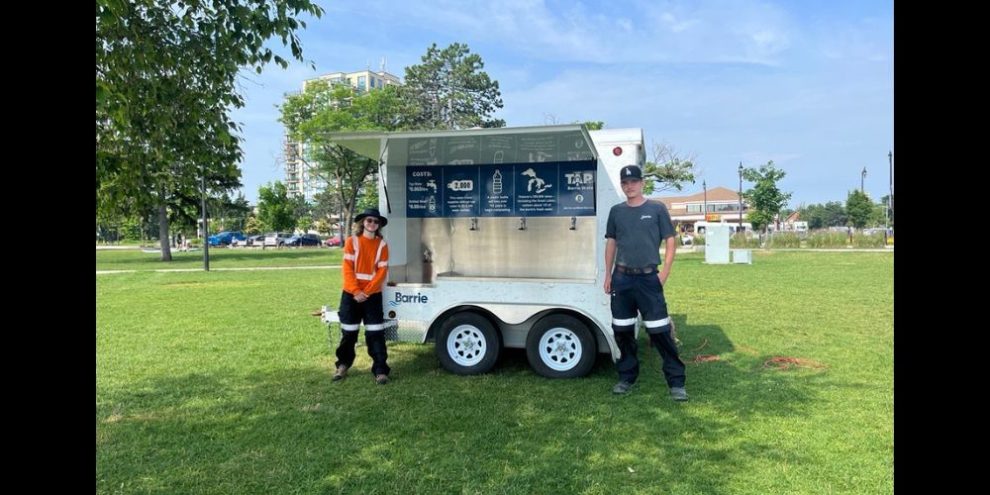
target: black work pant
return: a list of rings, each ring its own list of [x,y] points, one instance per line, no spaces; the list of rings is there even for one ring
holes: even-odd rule
[[[356,357],[355,348],[358,336],[358,326],[363,320],[365,327],[365,339],[368,355],[373,359],[372,374],[377,375],[382,374],[387,375],[391,372],[387,362],[388,357],[385,338],[382,296],[380,292],[369,296],[364,302],[357,302],[352,295],[346,292],[342,292],[340,307],[338,314],[341,323],[342,335],[340,342],[335,352],[337,359],[335,367],[343,365],[348,367],[352,366]]]
[[[612,278],[611,309],[613,318],[612,326],[616,342],[621,354],[615,364],[620,380],[635,384],[639,373],[638,346],[635,336],[635,328],[637,313],[641,315],[652,345],[657,349],[662,359],[662,368],[668,387],[685,387],[685,367],[671,333],[672,324],[668,312],[662,286],[656,273],[631,275],[615,271]]]

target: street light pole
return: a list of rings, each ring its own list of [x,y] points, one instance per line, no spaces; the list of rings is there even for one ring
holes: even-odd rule
[[[887,151],[887,162],[890,163],[890,196],[887,197],[887,200],[890,204],[890,222],[894,223],[894,151]]]
[[[741,161],[738,168],[739,182],[739,223],[737,231],[741,231],[743,222],[743,218],[742,191],[742,183],[743,167]]]
[[[865,194],[864,187],[865,178],[867,174],[867,171],[865,165],[864,167],[861,174],[861,193]]]
[[[707,221],[707,190],[706,181],[703,180],[704,201],[703,212],[703,221]]]

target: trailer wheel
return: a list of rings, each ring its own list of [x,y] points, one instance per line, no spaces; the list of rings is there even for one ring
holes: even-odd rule
[[[586,325],[571,315],[555,314],[544,317],[535,324],[527,335],[527,357],[532,368],[540,375],[551,378],[571,378],[584,376],[589,373],[594,364],[597,350],[594,337]]]
[[[436,352],[442,366],[450,372],[460,375],[482,374],[493,368],[501,350],[501,339],[493,324],[486,318],[474,312],[462,312],[453,315],[446,320],[440,328],[439,337],[436,341]]]

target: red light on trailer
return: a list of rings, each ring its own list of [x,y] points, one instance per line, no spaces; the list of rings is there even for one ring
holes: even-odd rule
[[[619,156],[621,155],[623,151],[621,147],[618,146],[612,149],[612,151],[614,156]]]

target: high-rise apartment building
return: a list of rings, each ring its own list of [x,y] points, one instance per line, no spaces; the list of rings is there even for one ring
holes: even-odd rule
[[[303,195],[308,200],[312,201],[315,194],[326,188],[326,183],[310,172],[302,158],[305,151],[303,143],[295,142],[286,137],[284,141],[284,152],[286,176],[285,181],[289,197]],[[302,84],[303,91],[313,81],[325,80],[333,84],[347,84],[361,92],[377,89],[390,85],[397,85],[401,83],[398,77],[383,70],[377,72],[369,70],[365,70],[353,72],[335,72],[322,75],[316,78],[305,80]]]

